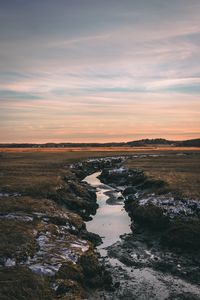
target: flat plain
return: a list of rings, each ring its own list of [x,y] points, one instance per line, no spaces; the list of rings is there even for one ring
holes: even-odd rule
[[[13,192],[20,193],[26,191],[30,193],[37,190],[40,194],[40,190],[43,195],[44,191],[58,185],[63,172],[67,172],[67,166],[71,163],[89,158],[111,156],[145,154],[156,154],[162,156],[154,157],[145,157],[131,158],[124,164],[131,168],[139,168],[145,171],[148,176],[164,180],[169,184],[171,188],[183,193],[183,195],[191,197],[200,197],[200,148],[154,147],[141,147],[110,148],[106,147],[96,148],[26,148],[18,149],[12,148],[0,149],[0,183],[1,191]]]

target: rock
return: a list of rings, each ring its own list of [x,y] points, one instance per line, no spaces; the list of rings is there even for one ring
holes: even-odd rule
[[[102,244],[102,238],[97,234],[96,234],[85,230],[81,232],[81,238],[89,240],[94,246],[100,246],[98,245]]]
[[[125,188],[122,194],[125,196],[127,196],[133,194],[134,195],[137,191],[137,189],[136,188],[132,186],[127,186],[129,187]]]

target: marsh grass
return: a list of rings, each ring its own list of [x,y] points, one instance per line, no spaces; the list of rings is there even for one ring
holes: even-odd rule
[[[28,151],[21,149],[17,149],[10,151],[8,149],[1,150],[0,157],[0,192],[14,192],[21,193],[25,195],[31,195],[39,197],[45,197],[48,192],[53,192],[55,188],[59,187],[62,183],[63,176],[67,177],[70,172],[69,168],[69,164],[83,159],[102,156],[113,155],[114,152],[75,151],[77,152],[69,151],[48,150],[37,151],[28,149]],[[119,155],[116,152],[114,155]]]
[[[192,153],[190,152],[186,155],[174,155],[167,153],[167,156],[154,157],[138,158],[129,159],[125,164],[130,168],[138,168],[144,170],[145,174],[150,178],[163,181],[167,183],[168,189],[169,191],[173,190],[177,197],[181,196],[191,198],[196,198],[200,199],[200,153]]]
[[[32,224],[28,224],[18,220],[1,219],[0,222],[0,235],[1,239],[0,248],[0,257],[2,258],[6,257],[7,258],[13,258],[17,261],[21,261],[26,260],[27,257],[30,256],[32,257],[37,250],[37,246],[33,233],[33,228]]]
[[[28,269],[23,267],[16,267],[12,268],[0,268],[0,299],[3,300],[49,300],[56,299],[52,295],[52,293],[44,277],[37,275],[33,273]]]

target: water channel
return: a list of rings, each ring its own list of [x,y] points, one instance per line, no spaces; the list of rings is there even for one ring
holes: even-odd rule
[[[87,221],[87,230],[96,233],[102,237],[103,242],[98,248],[98,249],[102,256],[105,252],[104,249],[119,240],[121,235],[131,232],[130,225],[131,221],[127,213],[124,209],[124,199],[121,192],[110,186],[102,183],[101,182],[98,177],[102,172],[96,172],[91,175],[87,176],[84,181],[96,188],[97,202],[99,206],[96,214],[91,221]]]

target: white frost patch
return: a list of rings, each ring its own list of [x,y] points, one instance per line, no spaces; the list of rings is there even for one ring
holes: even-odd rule
[[[16,220],[27,222],[29,222],[33,221],[33,217],[20,215],[14,214],[8,213],[10,214],[2,215],[1,214],[0,219]]]
[[[150,204],[152,204],[159,207],[163,210],[164,215],[168,215],[172,218],[177,215],[191,216],[199,213],[200,209],[200,203],[196,200],[180,199],[182,200],[174,200],[174,199],[170,194],[166,196],[167,195],[156,196],[153,194],[145,198],[143,198],[139,200],[139,204],[140,206],[144,206]]]
[[[16,197],[21,196],[21,194],[16,192],[12,193],[5,193],[1,192],[0,195],[0,197]]]
[[[54,266],[46,265],[34,264],[36,265],[32,265],[28,267],[35,273],[48,276],[54,276],[55,274],[59,269],[61,265]]]
[[[48,216],[44,213],[34,212],[33,213],[34,215],[39,218],[46,217]]]
[[[28,258],[25,264],[35,273],[42,274],[48,276],[53,276],[59,269],[62,264],[66,261],[70,261],[76,264],[80,255],[89,249],[89,245],[87,241],[79,239],[77,240],[72,236],[67,233],[61,225],[59,232],[62,234],[55,235],[50,232],[46,231],[45,233],[41,233],[37,238],[37,242],[39,246],[39,251],[37,251],[33,258],[28,257]]]
[[[135,194],[135,198],[138,199],[140,194],[138,193],[140,192],[136,192]]]
[[[48,235],[40,235],[37,239],[38,245],[39,243],[40,248],[44,247],[45,245],[49,240],[50,239],[46,236]]]
[[[72,227],[74,227],[75,230],[75,228],[76,227],[72,226],[68,223],[65,224],[67,225],[61,226],[61,231],[65,231],[66,230],[67,231],[72,229]]]
[[[148,250],[144,250],[145,253],[152,259],[156,258],[154,257],[156,256],[149,251]]]
[[[147,199],[143,199],[139,200],[139,205],[142,206],[146,205],[149,201],[148,197]]]
[[[131,257],[135,259],[139,258],[137,257],[139,256],[135,253],[131,254]]]
[[[122,167],[118,168],[112,169],[108,171],[110,175],[111,174],[121,174],[127,172],[127,169],[125,167]]]
[[[12,267],[16,265],[16,263],[15,259],[12,259],[8,258],[5,262],[4,266],[7,267]]]
[[[78,261],[78,255],[71,251],[71,249],[67,248],[63,248],[65,249],[62,249],[59,255],[62,259],[67,260],[69,260],[75,263]]]
[[[52,284],[52,288],[54,291],[58,291],[57,290],[59,286],[58,284],[54,283]]]
[[[83,246],[85,245],[81,245],[73,243],[70,245],[72,248],[77,248],[81,249],[82,252],[85,252],[89,250],[89,245],[88,245]]]

